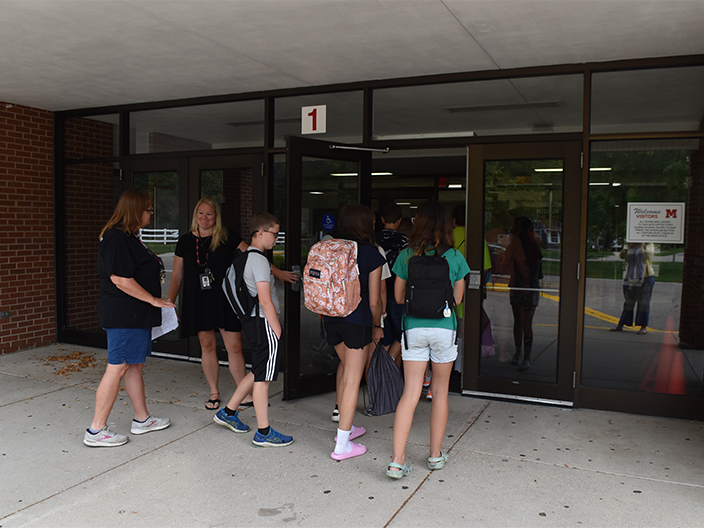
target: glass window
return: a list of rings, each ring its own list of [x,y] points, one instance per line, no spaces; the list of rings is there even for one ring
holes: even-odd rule
[[[419,138],[486,135],[531,134],[558,132],[578,132],[582,130],[582,75],[575,75],[506,79],[382,89],[375,90],[373,94],[373,140]]]
[[[66,324],[67,328],[91,332],[102,333],[96,308],[100,290],[99,279],[96,269],[96,263],[100,233],[112,214],[121,192],[117,163],[99,163],[97,164],[74,164],[65,166],[65,217],[63,229],[65,236],[65,252]]]
[[[415,210],[420,203],[428,199],[437,199],[450,210],[456,205],[465,201],[467,159],[466,148],[449,149],[393,150],[387,153],[373,152],[372,157],[372,208],[377,212],[387,204],[393,202],[400,205],[405,218],[410,219],[415,215]]]
[[[65,121],[64,128],[65,135],[64,148],[64,154],[67,159],[82,159],[105,158],[119,155],[119,114],[114,114],[106,115],[70,118]]]
[[[260,147],[264,145],[264,100],[254,100],[228,103],[182,107],[134,112],[130,114],[130,154],[203,150],[248,147]]]
[[[704,364],[704,334],[701,323],[704,319],[704,305],[701,301],[702,261],[700,257],[703,240],[701,198],[704,194],[704,178],[702,172],[702,150],[698,140],[642,140],[593,143],[591,147],[588,213],[588,253],[586,276],[582,386],[641,392],[702,395]],[[661,228],[667,224],[675,224],[680,220],[684,229],[684,244]],[[685,204],[685,210],[677,210],[677,204]],[[660,211],[666,213],[659,216],[649,211]]]
[[[644,132],[687,131],[699,130],[704,110],[704,99],[701,94],[704,90],[704,67],[691,67],[595,73],[592,78],[591,130],[592,134],[631,132]]]
[[[329,141],[337,141],[345,143],[360,143],[362,139],[363,115],[363,93],[359,91],[278,98],[275,102],[275,147],[285,147],[287,136],[302,137],[302,107],[326,105],[325,133],[306,134],[307,137]]]
[[[496,350],[498,358],[483,352],[480,374],[488,377],[547,383],[556,383],[557,375],[560,289],[562,249],[563,201],[563,159],[542,159],[538,160],[487,161],[484,168],[485,186],[485,270],[486,294],[482,307],[482,351]]]

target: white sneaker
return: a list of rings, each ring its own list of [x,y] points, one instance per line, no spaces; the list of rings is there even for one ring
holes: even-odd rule
[[[332,413],[332,417],[331,418],[333,422],[339,422],[340,420],[340,416],[339,411],[337,406],[333,409]]]
[[[97,434],[91,434],[89,430],[85,431],[83,443],[88,446],[93,447],[114,447],[123,445],[129,441],[127,436],[109,430],[107,424]]]
[[[146,421],[142,423],[132,420],[131,433],[135,435],[143,434],[164,429],[170,426],[170,419],[164,418],[157,418],[150,415],[149,416]]]

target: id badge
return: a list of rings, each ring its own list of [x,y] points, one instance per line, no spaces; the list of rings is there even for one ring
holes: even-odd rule
[[[212,284],[211,279],[209,274],[205,273],[200,275],[200,282],[201,290],[208,290],[212,289]]]

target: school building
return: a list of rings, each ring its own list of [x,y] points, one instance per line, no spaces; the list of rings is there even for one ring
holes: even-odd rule
[[[188,230],[195,201],[207,194],[220,200],[225,226],[246,236],[251,213],[265,208],[281,218],[282,235],[272,257],[278,266],[303,266],[308,249],[335,224],[335,211],[345,203],[364,203],[377,210],[394,200],[409,218],[422,200],[437,199],[449,209],[465,204],[465,250],[470,269],[463,309],[461,356],[454,388],[463,394],[704,420],[704,32],[704,2],[680,1],[591,2],[584,0],[463,0],[232,2],[209,0],[171,2],[35,0],[31,2],[2,1],[0,119],[0,354],[59,342],[105,347],[96,309],[99,287],[95,263],[100,232],[122,191],[133,188],[150,192],[155,206],[154,222],[142,237],[170,265],[176,238]],[[320,319],[303,308],[302,292],[287,286],[281,288],[286,332],[285,398],[292,399],[332,390],[337,359],[322,337]],[[520,371],[506,359],[514,355],[514,324],[508,284],[512,271],[503,265],[514,217],[529,217],[542,252],[530,370]],[[630,245],[649,247],[649,276],[628,286],[621,251]],[[154,352],[179,359],[198,360],[198,343],[172,333],[154,342]],[[612,332],[624,309],[624,295],[634,295],[647,310],[648,321]],[[491,266],[484,269],[484,243],[491,252]]]

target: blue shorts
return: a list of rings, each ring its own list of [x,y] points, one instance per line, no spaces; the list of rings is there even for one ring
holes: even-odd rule
[[[152,328],[116,328],[118,329],[104,328],[107,333],[108,345],[108,363],[112,365],[133,364],[137,364],[144,363],[146,359],[151,353],[151,340]]]
[[[457,356],[457,346],[455,343],[456,331],[444,328],[413,328],[406,330],[406,337],[408,345],[408,349],[402,346],[402,359],[405,361],[430,361],[440,364],[454,362]]]
[[[404,306],[397,303],[394,300],[388,299],[387,304],[387,316],[384,320],[384,335],[382,339],[382,343],[386,348],[395,342],[400,342],[402,334],[402,320],[404,312]]]

